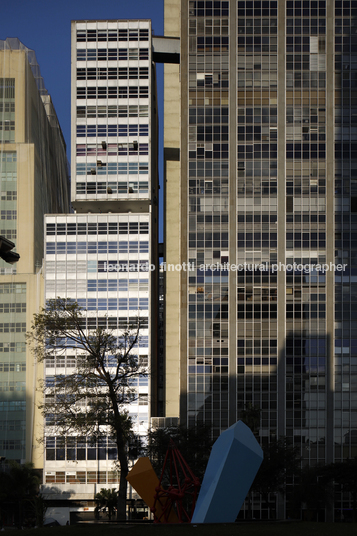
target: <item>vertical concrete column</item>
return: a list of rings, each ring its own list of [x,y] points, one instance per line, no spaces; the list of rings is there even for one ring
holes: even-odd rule
[[[181,217],[182,200],[181,195],[180,154],[181,111],[179,106],[180,98],[180,66],[173,64],[165,64],[164,69],[164,186],[165,219],[164,228],[165,259],[166,263],[175,265],[181,263],[181,244],[182,240]],[[165,417],[178,417],[180,408],[180,369],[181,365],[180,310],[182,298],[181,293],[181,274],[177,271],[167,271],[165,275],[165,395]],[[181,0],[165,0],[165,11],[164,26],[165,36],[180,37]],[[187,338],[184,342],[185,352],[187,347]]]
[[[181,5],[181,45],[180,68],[181,100],[181,146],[183,150],[180,153],[181,189],[180,193],[181,219],[181,241],[180,245],[182,262],[188,261],[187,257],[188,253],[188,178],[187,163],[188,155],[187,151],[188,145],[188,8],[186,0],[182,0]],[[187,373],[188,351],[187,311],[188,291],[188,277],[189,275],[187,271],[180,271],[181,282],[180,287],[180,337],[181,341],[180,356],[180,420],[184,425],[187,418]]]
[[[278,70],[277,99],[278,105],[277,109],[278,153],[278,180],[277,188],[278,192],[277,231],[277,263],[285,264],[286,260],[286,174],[285,168],[286,164],[286,52],[286,24],[285,20],[286,6],[285,1],[278,1]],[[286,277],[284,271],[278,271],[277,274],[277,298],[278,308],[277,315],[278,337],[278,383],[277,387],[278,393],[278,409],[277,432],[278,437],[285,435],[285,400],[286,396],[285,389],[286,363],[285,350],[286,328]]]
[[[334,76],[334,2],[326,2],[326,83],[326,201],[326,259],[327,263],[334,262],[335,258],[334,253],[334,241],[335,237],[334,230],[334,134],[335,131],[334,122],[334,103],[335,99]],[[329,270],[326,274],[326,299],[327,307],[326,318],[327,348],[326,363],[326,391],[325,395],[326,419],[326,463],[332,463],[334,460],[334,272]],[[333,522],[333,509],[327,509],[326,514],[326,521]]]
[[[230,2],[229,23],[229,262],[235,264],[237,261],[237,62],[236,58],[237,54],[237,2]],[[237,418],[237,369],[236,365],[237,353],[237,272],[231,270],[229,273],[229,425],[235,424]]]
[[[278,38],[277,42],[278,58],[277,107],[277,151],[278,161],[277,190],[278,194],[277,203],[277,264],[286,262],[286,14],[286,2],[279,0],[278,5]],[[286,272],[282,270],[277,272],[277,337],[278,359],[277,382],[277,436],[284,436],[286,431],[285,425],[286,389],[286,358],[285,351],[286,329]],[[285,518],[285,502],[283,497],[279,495],[277,502],[277,519]]]

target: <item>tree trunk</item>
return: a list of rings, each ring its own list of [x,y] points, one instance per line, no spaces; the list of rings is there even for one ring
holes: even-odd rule
[[[248,507],[247,514],[248,514],[247,517],[248,520],[252,520],[252,493],[250,490],[247,496]]]
[[[118,460],[120,464],[120,477],[118,497],[117,506],[117,521],[126,521],[126,509],[127,487],[128,483],[126,479],[128,472],[128,468],[127,455],[124,448],[118,448]]]
[[[353,518],[353,522],[356,523],[357,521],[357,492],[353,491],[352,494],[352,506]]]

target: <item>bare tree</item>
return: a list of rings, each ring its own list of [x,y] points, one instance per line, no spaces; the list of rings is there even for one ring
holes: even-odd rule
[[[48,301],[46,307],[36,314],[27,338],[36,359],[41,362],[63,356],[70,350],[76,352],[76,365],[69,374],[53,376],[50,381],[42,381],[43,401],[40,407],[52,435],[71,436],[84,436],[96,438],[109,436],[115,441],[117,449],[117,461],[120,468],[120,480],[118,498],[118,519],[122,520],[126,519],[126,505],[128,462],[128,443],[134,436],[132,423],[127,410],[128,406],[137,396],[133,383],[136,378],[147,375],[147,371],[141,364],[136,350],[139,340],[140,318],[135,327],[130,327],[119,333],[107,328],[88,329],[86,314],[74,300],[58,298]]]

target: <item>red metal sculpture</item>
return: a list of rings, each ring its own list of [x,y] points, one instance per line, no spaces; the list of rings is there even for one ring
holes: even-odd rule
[[[194,511],[200,485],[200,481],[193,473],[174,442],[171,439],[165,458],[158,486],[156,488],[154,503],[152,510],[155,523],[179,523],[190,522]],[[167,481],[166,489],[163,487]],[[161,512],[157,517],[156,512]]]

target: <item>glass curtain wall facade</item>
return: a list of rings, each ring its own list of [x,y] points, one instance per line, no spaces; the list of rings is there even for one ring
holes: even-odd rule
[[[183,237],[180,250],[167,249],[166,263],[172,258],[195,263],[195,271],[179,274],[181,298],[180,329],[170,324],[170,293],[166,294],[166,353],[176,337],[179,347],[180,377],[176,384],[167,369],[166,394],[167,416],[179,415],[181,422],[191,425],[202,421],[211,425],[215,437],[252,405],[260,410],[259,437],[262,444],[284,435],[299,449],[303,464],[327,463],[356,456],[356,427],[354,317],[354,280],[355,276],[354,233],[356,206],[354,126],[356,49],[355,26],[357,4],[352,1],[165,1],[165,34],[181,37],[180,94],[181,129],[165,137],[166,148],[180,139],[180,167],[177,173],[167,166],[167,188],[179,180],[180,196],[179,220]],[[253,508],[259,516],[284,516],[287,510],[279,501],[269,510],[256,499]],[[175,387],[180,393],[180,403],[175,409],[169,395]],[[174,74],[169,71],[164,93],[168,102]],[[346,493],[334,512],[337,520],[340,508],[350,508]],[[170,215],[166,215],[166,237],[175,230]],[[180,20],[176,25],[173,14],[181,11]],[[345,265],[335,272],[333,265]]]

